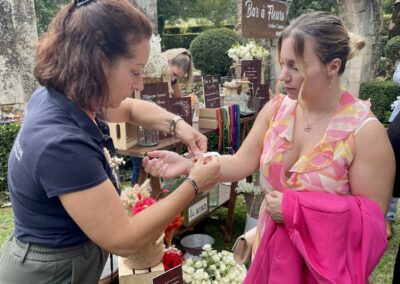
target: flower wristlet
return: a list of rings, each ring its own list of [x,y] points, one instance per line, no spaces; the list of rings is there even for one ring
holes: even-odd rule
[[[197,196],[199,192],[199,189],[197,184],[194,179],[187,177],[186,177],[184,181],[188,181],[192,185],[195,192],[196,197]]]

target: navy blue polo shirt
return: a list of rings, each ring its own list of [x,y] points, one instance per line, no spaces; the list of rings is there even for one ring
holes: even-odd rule
[[[53,89],[39,88],[33,95],[27,105],[24,122],[19,132],[9,157],[8,170],[8,182],[15,223],[14,235],[21,241],[44,245],[50,247],[63,247],[76,245],[85,242],[88,238],[67,213],[59,199],[62,194],[80,191],[99,185],[107,179],[111,179],[115,187],[115,182],[109,165],[104,155],[103,147],[108,147],[113,156],[114,150],[107,126],[103,121],[96,119],[97,125],[80,109],[69,99]]]

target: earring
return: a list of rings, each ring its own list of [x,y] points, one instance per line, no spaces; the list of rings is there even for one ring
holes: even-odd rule
[[[332,89],[333,87],[333,78],[331,78],[328,86],[328,89]]]

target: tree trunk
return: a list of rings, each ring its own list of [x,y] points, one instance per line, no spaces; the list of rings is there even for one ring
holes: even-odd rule
[[[382,5],[380,0],[338,0],[339,17],[341,17],[349,31],[364,37],[366,41],[366,46],[361,53],[349,61],[346,67],[346,71],[343,75],[343,81],[344,87],[357,96],[358,96],[360,84],[366,82],[373,80],[380,61],[381,30],[382,30],[383,19],[382,14]]]

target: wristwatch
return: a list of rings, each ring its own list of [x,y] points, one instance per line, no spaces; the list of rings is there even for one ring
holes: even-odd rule
[[[176,136],[176,126],[178,122],[178,121],[183,120],[180,116],[177,115],[175,116],[171,119],[168,120],[169,126],[169,133],[174,136]]]

